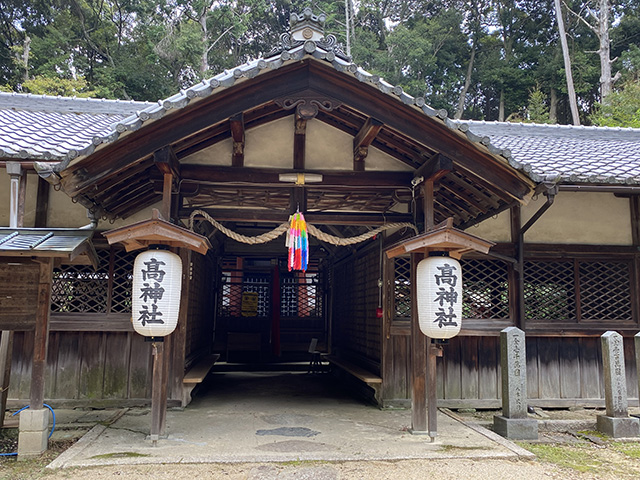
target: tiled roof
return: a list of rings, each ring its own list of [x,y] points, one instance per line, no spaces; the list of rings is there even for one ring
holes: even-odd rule
[[[150,104],[145,102],[140,102],[30,95],[0,92],[0,157],[9,158],[47,160],[59,160],[71,159],[93,150],[93,140],[100,137],[100,142],[114,130],[111,126]]]
[[[559,174],[561,182],[581,182],[615,184],[625,183],[630,184],[640,184],[640,129],[579,126],[527,124],[518,123],[466,121],[457,124],[466,124],[471,132],[488,138],[491,144],[501,149],[510,151],[512,158],[518,161],[532,177],[541,177]]]
[[[390,84],[378,76],[365,71],[349,60],[332,38],[315,41],[294,41],[287,35],[283,35],[279,46],[265,59],[255,60],[226,71],[156,103],[147,103],[27,96],[16,94],[0,94],[0,157],[13,157],[38,160],[63,160],[53,168],[60,171],[75,157],[92,153],[99,144],[115,142],[124,132],[138,130],[144,125],[201,98],[215,94],[243,79],[252,78],[309,56],[329,64],[338,71],[348,74],[409,106],[420,109],[424,114],[465,135],[469,140],[484,145],[492,154],[502,156],[513,167],[524,172],[536,182],[551,174],[559,174],[563,181],[579,182],[640,184],[640,129],[621,129],[500,123],[496,122],[456,121],[448,118],[446,110],[436,110],[425,104],[424,98],[410,96],[399,87]],[[14,103],[7,108],[9,98]],[[44,105],[39,108],[35,99]]]

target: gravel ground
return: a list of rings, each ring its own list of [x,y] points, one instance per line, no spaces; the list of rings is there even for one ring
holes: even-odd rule
[[[0,466],[0,477],[9,480],[25,480],[34,478],[75,480],[124,478],[132,480],[146,479],[163,480],[223,479],[228,480],[360,480],[369,478],[379,480],[395,479],[408,480],[422,480],[431,478],[441,480],[456,479],[474,480],[501,479],[575,479],[582,480],[598,478],[604,479],[621,477],[596,477],[561,469],[553,465],[530,461],[484,460],[483,461],[461,460],[426,461],[418,460],[387,462],[374,461],[368,462],[264,464],[202,464],[168,465],[117,466],[86,468],[43,472],[42,470],[29,474],[25,472],[6,472],[8,476],[3,476]]]

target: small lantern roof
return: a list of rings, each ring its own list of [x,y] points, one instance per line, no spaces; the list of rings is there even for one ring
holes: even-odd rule
[[[438,225],[433,229],[425,233],[412,237],[394,245],[386,250],[387,257],[392,258],[409,253],[413,253],[448,252],[451,257],[458,259],[467,252],[475,251],[486,254],[495,243],[467,233],[453,227],[453,218],[448,218],[447,220]]]
[[[56,265],[65,264],[93,265],[97,269],[98,260],[96,252],[91,241],[94,231],[82,229],[56,228],[1,228],[0,233],[0,257],[41,257],[54,258]]]
[[[176,247],[187,248],[202,254],[206,254],[211,245],[207,238],[185,228],[178,226],[167,221],[162,217],[157,209],[152,209],[152,218],[123,227],[102,233],[107,239],[109,244],[122,243],[125,247],[127,252],[158,244]]]

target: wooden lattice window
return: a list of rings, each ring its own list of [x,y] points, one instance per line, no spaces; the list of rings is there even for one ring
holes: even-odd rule
[[[123,250],[98,249],[98,269],[94,270],[92,266],[65,266],[54,269],[52,286],[51,309],[52,313],[127,313],[131,311],[131,290],[133,263],[136,253],[127,253]],[[113,268],[109,269],[112,261]]]
[[[478,319],[509,319],[509,293],[508,266],[505,262],[498,260],[471,259],[461,261],[463,276],[463,318]]]
[[[592,321],[633,321],[631,287],[632,265],[630,261],[592,260],[576,259],[557,261],[526,261],[524,270],[525,316],[528,321],[559,321],[569,322]]]
[[[410,258],[400,257],[394,258],[394,319],[399,320],[409,320],[411,317],[411,263]]]
[[[578,266],[580,282],[580,316],[583,321],[594,320],[624,320],[631,321],[633,318],[631,292],[631,262],[597,261],[581,261]]]
[[[472,259],[467,260],[461,260],[463,271],[463,318],[484,319],[509,319],[509,295],[508,266],[505,262],[498,260]],[[411,299],[410,258],[397,256],[394,260],[395,271],[394,282],[394,312],[396,320],[408,320],[411,316]]]

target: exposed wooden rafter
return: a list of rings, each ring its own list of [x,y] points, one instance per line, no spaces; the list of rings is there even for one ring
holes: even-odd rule
[[[244,166],[245,133],[244,116],[242,112],[231,117],[229,121],[230,125],[230,130],[233,141],[232,166],[235,167],[240,167]]]
[[[354,158],[354,171],[365,171],[365,159],[367,156],[369,147],[382,128],[383,127],[383,123],[370,116],[354,138],[353,142]]]

